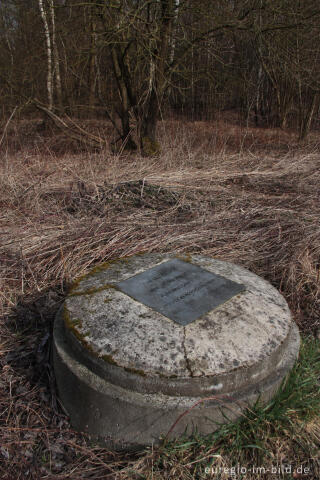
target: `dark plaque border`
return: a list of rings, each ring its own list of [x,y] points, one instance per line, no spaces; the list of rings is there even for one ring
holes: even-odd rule
[[[245,286],[232,281],[222,276],[210,272],[198,266],[188,262],[175,258],[154,267],[118,283],[117,287],[124,293],[162,314],[181,325],[187,325],[206,313],[216,308],[234,296],[245,290]]]

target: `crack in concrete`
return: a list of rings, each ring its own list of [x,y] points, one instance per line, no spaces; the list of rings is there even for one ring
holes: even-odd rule
[[[190,377],[193,377],[193,372],[190,363],[190,361],[187,355],[186,347],[185,343],[186,339],[186,328],[184,325],[183,330],[183,334],[184,332],[182,346],[183,346],[184,356],[186,364],[186,367],[190,375]]]

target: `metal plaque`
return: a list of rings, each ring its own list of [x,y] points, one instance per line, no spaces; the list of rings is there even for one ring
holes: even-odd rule
[[[181,325],[187,325],[206,313],[214,309],[245,289],[244,285],[236,283],[222,276],[210,272],[200,267],[179,259],[172,259],[118,283],[117,287],[126,294],[162,314]]]

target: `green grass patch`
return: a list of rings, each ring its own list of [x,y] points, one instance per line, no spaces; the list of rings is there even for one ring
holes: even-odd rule
[[[195,434],[191,437],[186,437],[179,440],[165,442],[161,448],[155,466],[157,471],[162,473],[170,471],[174,466],[180,465],[180,473],[175,478],[187,479],[224,478],[229,478],[225,472],[229,470],[230,478],[271,478],[266,475],[259,477],[255,471],[251,477],[248,473],[242,474],[235,470],[234,477],[231,468],[237,466],[252,471],[252,466],[267,468],[267,465],[278,465],[278,451],[283,450],[284,461],[291,465],[291,472],[281,471],[276,478],[294,478],[294,465],[305,465],[309,457],[319,458],[319,445],[305,429],[308,423],[320,416],[320,354],[319,341],[310,336],[302,339],[299,357],[290,373],[282,384],[277,394],[268,404],[263,404],[259,401],[251,408],[245,411],[243,416],[235,422],[222,425],[213,433],[205,437]],[[158,478],[167,478],[165,474]],[[218,471],[213,476],[212,471]]]

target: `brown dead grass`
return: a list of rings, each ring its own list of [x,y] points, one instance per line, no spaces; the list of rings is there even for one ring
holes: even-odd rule
[[[182,479],[193,478],[191,469],[176,463],[151,474],[155,454],[125,455],[90,446],[88,439],[72,431],[55,395],[54,379],[49,360],[50,334],[53,318],[71,280],[87,271],[97,263],[116,257],[154,251],[199,252],[241,264],[272,282],[285,296],[302,331],[316,333],[320,322],[319,268],[320,264],[320,154],[316,135],[305,146],[297,145],[291,133],[278,130],[243,129],[220,121],[212,124],[203,122],[183,123],[168,121],[159,126],[164,153],[157,159],[147,159],[137,156],[112,156],[107,152],[80,152],[60,135],[39,131],[38,121],[10,124],[1,152],[0,200],[1,212],[0,348],[1,376],[0,382],[1,426],[0,472],[3,478],[110,479],[130,479],[139,478],[134,472],[143,472],[144,478],[162,479],[169,478]],[[89,126],[108,133],[110,126],[91,122]]]

